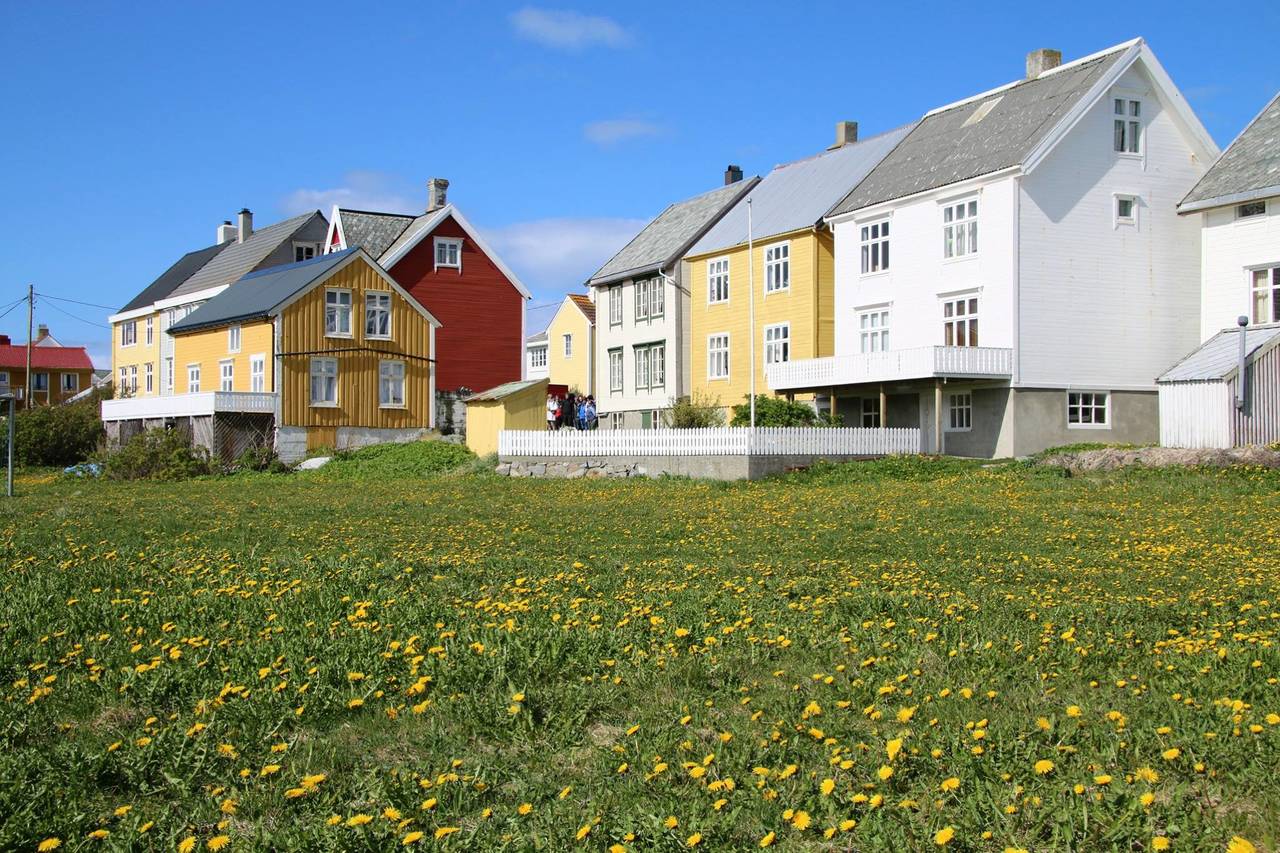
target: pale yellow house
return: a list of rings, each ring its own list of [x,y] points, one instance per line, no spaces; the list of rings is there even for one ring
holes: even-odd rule
[[[545,430],[548,379],[542,378],[508,383],[471,396],[466,400],[467,416],[466,445],[479,457],[498,452],[499,435],[502,430]]]
[[[595,321],[595,304],[588,296],[573,294],[566,297],[548,327],[547,358],[548,375],[551,384],[567,386],[570,391],[586,395],[594,395]]]
[[[690,363],[692,393],[718,399],[726,409],[747,402],[754,370],[756,395],[770,394],[764,371],[770,363],[834,355],[834,240],[822,217],[852,189],[905,136],[906,127],[858,143],[856,123],[838,123],[836,145],[816,156],[776,167],[686,253],[691,301]],[[829,408],[829,398],[818,396],[814,403],[821,409]],[[754,300],[754,325],[750,320]]]

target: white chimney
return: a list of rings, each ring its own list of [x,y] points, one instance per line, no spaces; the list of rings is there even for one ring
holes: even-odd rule
[[[225,220],[222,224],[217,227],[217,236],[216,243],[221,244],[236,239],[237,235],[237,228],[232,224],[230,220]]]
[[[237,239],[240,244],[246,242],[253,232],[252,213],[246,208],[242,208],[238,215]]]
[[[1045,72],[1061,65],[1062,59],[1062,54],[1060,50],[1052,49],[1037,49],[1027,54],[1026,61],[1026,80],[1035,80]]]
[[[856,143],[858,138],[858,123],[855,121],[840,121],[836,123],[836,131],[834,144],[830,146],[828,150],[838,149],[850,144]]]
[[[447,203],[447,190],[450,182],[447,179],[434,177],[429,179],[427,183],[428,189],[428,204],[426,212],[431,213],[444,207]]]

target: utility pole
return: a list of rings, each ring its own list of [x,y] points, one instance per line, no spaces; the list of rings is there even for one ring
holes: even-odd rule
[[[28,331],[26,347],[26,368],[25,391],[26,395],[25,408],[31,408],[31,402],[33,394],[33,382],[31,370],[32,354],[32,340],[34,293],[34,286],[29,283],[28,298]]]
[[[755,377],[756,373],[755,350],[755,336],[754,261],[752,211],[752,199],[748,196],[747,203],[748,229],[748,255],[749,277],[748,281],[749,301],[749,384],[750,410],[750,427],[753,432],[756,424],[756,396]]]

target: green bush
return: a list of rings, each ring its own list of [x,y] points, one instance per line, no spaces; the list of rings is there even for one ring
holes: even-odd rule
[[[676,398],[663,414],[663,425],[670,428],[685,429],[723,427],[725,419],[723,409],[718,398],[701,391],[697,391],[690,395]]]
[[[251,447],[245,450],[230,467],[229,473],[252,472],[283,473],[290,471],[289,467],[279,459],[273,447],[264,444],[256,447]]]
[[[204,447],[193,446],[189,435],[179,430],[153,429],[136,435],[116,452],[105,457],[103,461],[104,471],[109,478],[121,480],[182,480],[212,473],[213,469],[208,452]]]
[[[339,451],[331,461],[316,471],[316,475],[324,479],[348,480],[413,478],[448,472],[475,459],[475,454],[464,446],[437,440],[425,440],[412,442],[379,444],[353,451]]]
[[[837,425],[837,421],[828,414],[818,412],[808,404],[790,401],[784,398],[757,395],[755,425],[759,427],[832,427]],[[730,425],[734,427],[747,427],[751,425],[750,410],[750,398],[746,397],[746,402],[733,406],[733,415]]]
[[[101,400],[105,395],[94,393],[84,400],[70,404],[37,407],[18,411],[16,416],[14,449],[15,463],[22,466],[69,466],[85,461],[94,453],[104,436],[104,430],[99,413]],[[0,459],[7,455],[7,423],[0,430]]]

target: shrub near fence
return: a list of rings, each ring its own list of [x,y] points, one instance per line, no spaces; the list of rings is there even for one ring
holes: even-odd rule
[[[919,453],[921,448],[920,430],[915,428],[756,428],[711,428],[707,429],[669,429],[547,432],[539,431],[502,431],[499,437],[499,456],[595,457],[604,456],[763,456],[792,455],[867,456]]]

